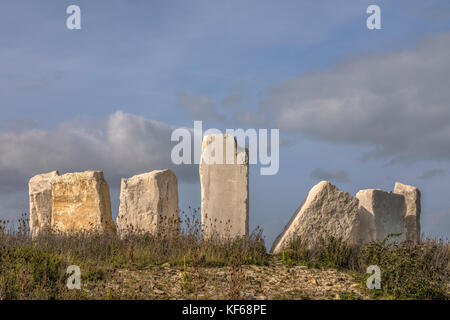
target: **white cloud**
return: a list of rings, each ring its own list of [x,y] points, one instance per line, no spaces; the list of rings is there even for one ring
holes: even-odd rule
[[[92,169],[103,170],[113,186],[118,186],[121,178],[157,169],[169,168],[174,170],[180,180],[192,180],[196,178],[197,173],[194,166],[176,166],[171,163],[170,154],[172,146],[170,137],[173,127],[169,125],[137,116],[118,111],[109,116],[105,124],[97,124],[81,119],[63,123],[53,130],[18,128],[6,130],[0,133],[0,193],[8,193],[26,189],[29,177],[39,173],[55,170],[63,172],[82,171]]]
[[[405,51],[375,56],[363,57],[347,61],[329,70],[323,70],[301,75],[288,81],[274,91],[263,105],[264,111],[273,116],[275,124],[282,129],[300,132],[309,137],[334,143],[365,145],[374,147],[372,156],[387,156],[397,161],[424,159],[439,159],[450,160],[450,149],[447,144],[450,139],[450,91],[448,87],[448,76],[450,72],[450,33],[446,33],[421,43],[416,50]]]

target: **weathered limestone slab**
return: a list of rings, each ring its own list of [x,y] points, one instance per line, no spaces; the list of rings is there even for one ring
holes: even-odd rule
[[[173,234],[179,231],[178,185],[176,175],[170,170],[157,170],[150,172],[134,176],[128,179],[122,179],[121,187],[119,213],[116,221],[119,233],[124,235],[130,232],[148,232],[154,235],[163,233],[166,234]]]
[[[401,234],[401,236],[391,238],[390,241],[405,241],[405,226],[404,222],[405,210],[404,196],[390,192],[386,192],[379,189],[367,189],[359,191],[356,195],[360,202],[360,205],[363,207],[373,216],[375,224],[375,240],[382,241],[390,234]]]
[[[294,214],[282,233],[277,238],[272,245],[271,252],[277,254],[282,252],[288,245],[290,241],[299,238],[309,247],[315,246],[322,238],[326,240],[330,237],[339,238],[350,244],[360,244],[372,241],[373,234],[370,230],[372,225],[371,216],[364,208],[360,207],[358,199],[346,192],[340,191],[338,188],[327,181],[321,181],[310,190],[306,198]]]
[[[209,135],[205,137],[202,144],[202,153],[200,161],[199,170],[201,186],[201,197],[202,201],[201,208],[202,232],[203,237],[217,236],[223,238],[231,238],[248,235],[249,209],[249,180],[248,155],[247,150],[239,150],[235,139],[232,135],[222,134]]]
[[[52,190],[52,229],[63,232],[90,231],[104,232],[109,231],[115,231],[115,226],[112,219],[109,187],[107,183],[104,179],[103,172],[99,171],[88,171],[79,173],[70,173],[55,177],[51,180]]]
[[[51,225],[52,207],[52,193],[50,181],[53,178],[59,175],[58,171],[53,171],[53,172],[36,175],[30,179],[29,184],[30,215],[29,220],[30,233],[33,238],[37,236],[42,232],[49,229]]]
[[[417,242],[420,242],[421,230],[420,224],[421,202],[421,194],[420,190],[416,187],[396,182],[394,189],[394,193],[399,194],[404,196],[405,200],[406,211],[405,220],[406,236],[406,240]]]

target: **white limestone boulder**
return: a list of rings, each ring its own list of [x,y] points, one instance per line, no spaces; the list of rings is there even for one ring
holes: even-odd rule
[[[400,234],[400,236],[390,238],[389,241],[396,241],[400,242],[405,240],[405,225],[404,221],[405,213],[405,207],[404,196],[390,192],[386,192],[379,189],[366,189],[364,190],[360,190],[356,195],[360,202],[360,206],[364,207],[373,217],[374,222],[375,240],[378,241],[383,241],[389,234]]]
[[[416,242],[420,242],[421,230],[420,222],[421,206],[421,192],[417,187],[403,184],[399,182],[395,182],[394,193],[399,194],[404,196],[405,200],[406,211],[405,218],[406,240]]]
[[[101,171],[87,171],[78,173],[70,173],[55,177],[51,179],[52,193],[52,215],[51,224],[53,230],[67,233],[80,231],[115,232],[115,226],[112,218],[109,187]]]
[[[52,190],[50,180],[59,175],[58,171],[55,171],[37,175],[31,178],[29,182],[29,193],[30,211],[29,224],[31,237],[34,238],[40,234],[49,230],[51,226],[52,208]]]
[[[213,236],[226,239],[231,239],[237,237],[247,236],[249,231],[249,178],[248,153],[246,149],[239,149],[236,140],[233,135],[221,134],[213,134],[205,137],[202,144],[202,153],[199,167],[199,171],[201,186],[201,211],[202,233],[203,237],[207,238]]]
[[[319,243],[321,239],[327,240],[331,237],[342,240],[350,244],[354,245],[366,243],[373,240],[373,233],[371,230],[371,216],[365,209],[360,207],[358,199],[346,192],[340,191],[338,188],[327,181],[321,181],[310,190],[306,198],[294,214],[282,233],[277,237],[272,246],[270,252],[276,254],[280,253],[285,250],[292,240],[299,239],[309,247],[313,247]]]
[[[149,233],[155,235],[163,233],[166,234],[173,234],[179,231],[178,185],[176,175],[170,170],[156,170],[154,171],[134,176],[128,179],[122,179],[120,197],[120,201],[119,214],[116,220],[119,234],[125,235],[131,232],[138,233]]]

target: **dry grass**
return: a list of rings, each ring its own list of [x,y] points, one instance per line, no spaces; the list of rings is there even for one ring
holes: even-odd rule
[[[67,235],[50,232],[31,241],[26,220],[22,218],[18,228],[11,230],[5,222],[0,222],[0,299],[242,299],[364,299],[368,298],[397,299],[449,299],[450,259],[450,246],[448,242],[428,239],[417,245],[408,243],[372,243],[363,247],[351,247],[336,239],[328,239],[309,251],[299,239],[291,242],[290,246],[280,256],[267,255],[261,230],[257,228],[250,236],[229,241],[218,238],[201,239],[201,235],[198,210],[191,210],[186,214],[181,212],[182,228],[179,233],[161,233],[155,236],[135,231],[121,238],[115,234],[81,233]],[[367,290],[365,282],[368,276],[365,269],[370,265],[378,265],[382,271],[382,290]],[[82,290],[68,290],[66,286],[67,275],[66,270],[69,265],[78,265],[82,271]]]
[[[22,219],[17,231],[8,230],[5,222],[0,225],[0,298],[7,299],[60,299],[77,297],[77,293],[67,290],[65,282],[68,276],[64,273],[69,265],[78,265],[82,269],[82,281],[101,281],[117,269],[136,270],[143,270],[166,264],[193,268],[208,267],[239,266],[243,264],[252,264],[263,265],[267,263],[267,255],[261,230],[257,228],[249,237],[236,238],[233,242],[218,238],[201,239],[200,225],[198,221],[198,210],[190,210],[189,214],[181,213],[183,229],[178,233],[166,233],[163,229],[159,235],[151,235],[147,233],[131,233],[123,237],[112,234],[91,233],[81,232],[69,235],[52,232],[31,240],[26,223],[26,219]],[[186,276],[184,283],[188,291],[190,279]]]
[[[388,238],[381,242],[374,242],[362,247],[350,246],[337,239],[322,240],[320,244],[313,249],[307,249],[300,239],[292,241],[287,250],[281,254],[281,260],[288,265],[304,265],[317,268],[332,268],[351,271],[360,279],[363,288],[369,276],[366,272],[368,266],[375,265],[380,266],[382,290],[366,290],[366,292],[376,298],[391,299],[450,299],[449,287],[450,281],[450,245],[447,241],[431,239],[426,239],[419,244],[415,244],[408,242],[388,242]]]

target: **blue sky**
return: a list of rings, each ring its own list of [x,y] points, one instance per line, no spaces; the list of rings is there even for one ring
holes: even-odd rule
[[[450,202],[447,195],[450,185],[450,98],[446,84],[450,67],[450,4],[446,1],[231,1],[38,1],[14,0],[0,3],[0,217],[13,218],[28,210],[27,181],[33,174],[57,169],[63,172],[96,169],[104,170],[111,187],[115,211],[118,205],[118,188],[121,177],[167,167],[173,168],[179,178],[180,208],[200,207],[200,189],[196,167],[173,167],[169,160],[171,144],[168,137],[172,129],[180,126],[193,127],[193,120],[204,120],[204,127],[229,128],[279,128],[283,143],[280,152],[280,172],[274,176],[260,176],[258,166],[251,167],[250,185],[251,197],[250,207],[251,227],[262,226],[269,246],[313,185],[323,179],[329,179],[341,189],[354,194],[361,188],[381,188],[390,192],[396,180],[418,186],[423,194],[422,227],[427,236],[450,237]],[[366,9],[371,3],[381,6],[382,30],[367,30]],[[81,6],[82,30],[66,29],[66,7],[72,4]]]

